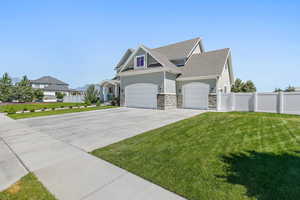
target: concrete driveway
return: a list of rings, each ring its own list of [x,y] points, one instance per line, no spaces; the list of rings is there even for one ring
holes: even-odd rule
[[[159,110],[126,108],[118,108],[114,109],[111,109],[61,115],[17,120],[34,129],[47,134],[54,138],[72,145],[88,152],[108,145],[150,130],[199,114],[205,112],[198,110],[178,109],[163,111]]]
[[[154,184],[98,158],[91,155],[86,152],[99,147],[104,146],[135,135],[151,129],[155,128],[201,113],[201,111],[185,110],[177,110],[163,111],[136,109],[119,108],[114,109],[72,114],[62,115],[15,121],[5,116],[0,114],[0,157],[4,162],[0,160],[0,190],[5,188],[10,184],[20,178],[29,171],[33,172],[44,185],[51,192],[60,200],[97,200],[101,199],[118,200],[154,200],[158,199],[169,200],[185,200],[185,199]]]

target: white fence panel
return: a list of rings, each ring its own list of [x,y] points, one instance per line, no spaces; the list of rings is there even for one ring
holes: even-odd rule
[[[74,95],[70,96],[65,96],[64,98],[64,102],[73,103],[80,103],[84,102],[84,95]]]
[[[225,111],[232,111],[233,104],[232,99],[232,94],[226,94],[222,93],[218,95],[222,96],[221,97],[220,108],[220,110]]]
[[[234,95],[234,99],[235,105],[234,107],[236,111],[252,111],[254,110],[253,101],[253,97],[254,97],[253,93],[236,93]]]
[[[256,111],[259,112],[270,112],[275,113],[279,112],[279,93],[257,93],[257,100]]]
[[[295,92],[291,93],[284,93],[283,100],[283,113],[292,114],[300,114],[300,93],[298,92]]]

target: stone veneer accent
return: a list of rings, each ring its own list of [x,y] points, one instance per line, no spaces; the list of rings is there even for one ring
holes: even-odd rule
[[[177,95],[177,108],[182,108],[183,104],[183,96],[180,94],[181,95]]]
[[[169,109],[173,109],[177,107],[177,98],[176,94],[158,94],[157,97],[157,104],[158,102],[157,108],[163,110]]]
[[[208,105],[209,109],[216,109],[217,107],[217,94],[215,93],[210,93],[208,99],[209,101]]]

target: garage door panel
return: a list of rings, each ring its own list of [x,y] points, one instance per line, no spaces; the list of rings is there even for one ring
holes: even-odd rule
[[[209,85],[203,83],[199,83],[195,82],[196,83],[190,83],[183,86],[183,106],[184,108],[199,109],[208,109],[208,99],[209,89]]]
[[[154,84],[140,83],[138,84],[134,84],[130,85],[125,88],[125,105],[128,107],[147,108],[157,108],[157,94],[158,86]]]

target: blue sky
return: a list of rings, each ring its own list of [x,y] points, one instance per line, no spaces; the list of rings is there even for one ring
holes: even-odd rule
[[[48,1],[21,0],[17,1],[2,1],[0,7],[0,73],[7,72],[15,78],[26,74],[32,79],[45,75],[51,75],[69,83],[73,88],[89,83],[96,83],[114,76],[113,68],[128,47],[136,48],[139,44],[143,44],[151,48],[200,36],[203,40],[206,51],[228,47],[232,49],[233,64],[235,76],[245,80],[252,79],[260,91],[270,91],[277,87],[286,87],[290,84],[296,86],[300,86],[300,1],[240,1],[148,1],[110,1],[54,0]]]

